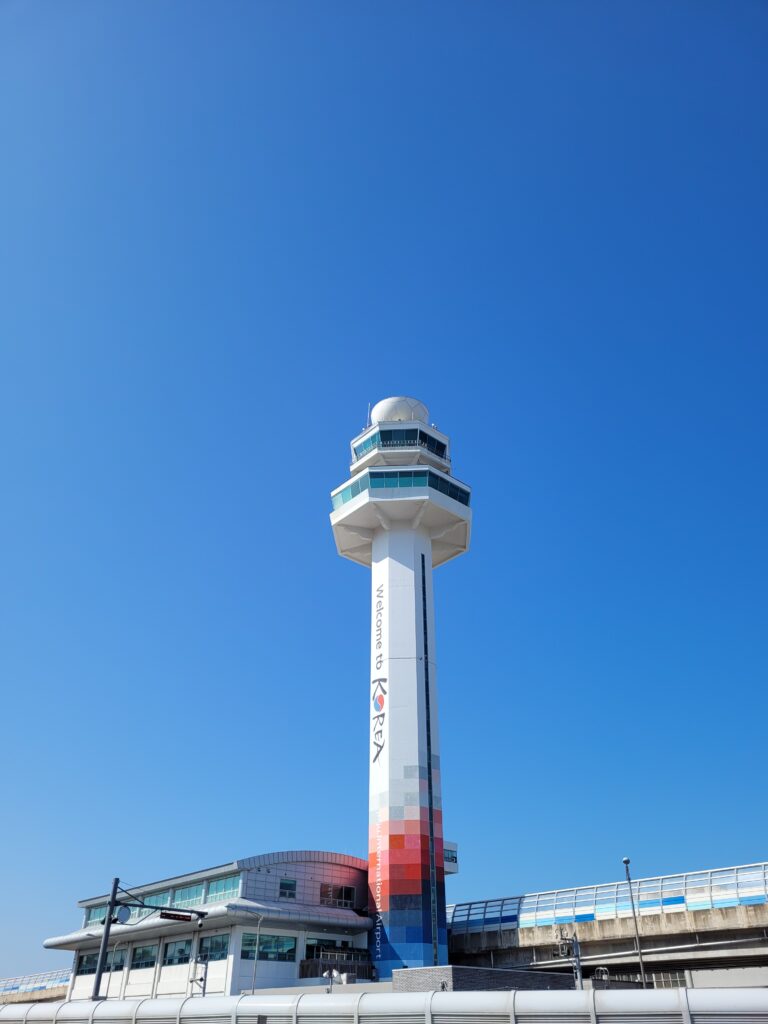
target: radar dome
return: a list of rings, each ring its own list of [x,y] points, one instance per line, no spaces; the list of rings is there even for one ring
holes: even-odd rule
[[[406,397],[389,397],[378,402],[371,411],[371,424],[378,424],[383,422],[416,421],[428,423],[429,412],[426,406],[421,402],[415,399]]]

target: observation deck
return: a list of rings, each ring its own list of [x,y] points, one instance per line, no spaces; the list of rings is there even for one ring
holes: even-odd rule
[[[376,530],[413,529],[428,533],[431,543],[433,568],[468,550],[471,524],[470,488],[451,476],[450,439],[428,422],[428,409],[415,399],[391,398],[378,403],[371,412],[371,424],[351,441],[350,478],[331,492],[331,521],[338,554],[365,566],[371,566],[373,537]]]
[[[413,422],[406,425],[381,427],[377,424],[369,428],[351,443],[352,459],[349,472],[356,473],[373,465],[427,464],[450,473],[449,439],[432,428]]]

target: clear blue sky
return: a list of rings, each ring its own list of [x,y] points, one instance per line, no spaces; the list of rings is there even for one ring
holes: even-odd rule
[[[474,547],[435,576],[446,834],[460,843],[461,874],[448,885],[452,901],[615,879],[628,852],[638,876],[768,858],[765,788],[768,572],[766,453],[768,166],[766,127],[768,8],[763,2],[483,2],[4,1],[0,7],[0,304],[2,801],[0,975],[59,966],[68,957],[42,951],[42,939],[78,925],[76,899],[106,891],[113,873],[134,884],[274,849],[313,847],[365,853],[369,577],[336,555],[328,520],[330,490],[346,478],[349,440],[364,424],[368,402],[401,392],[423,399],[454,443],[454,471],[474,488]]]

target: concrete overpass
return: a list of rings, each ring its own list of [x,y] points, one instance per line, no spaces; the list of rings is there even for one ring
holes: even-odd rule
[[[0,979],[0,1003],[15,1003],[44,1002],[66,998],[72,971],[68,968],[57,970]]]
[[[638,920],[644,964],[656,987],[744,985],[768,985],[768,862],[635,880],[631,884]],[[450,962],[454,964],[562,971],[567,964],[559,953],[559,940],[577,935],[586,978],[608,971],[612,980],[639,981],[639,966],[628,883],[614,883],[528,894],[522,896],[458,904],[448,908]]]

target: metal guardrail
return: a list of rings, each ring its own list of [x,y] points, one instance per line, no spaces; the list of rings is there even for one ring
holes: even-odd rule
[[[374,967],[370,961],[341,961],[337,957],[320,959],[314,958],[302,960],[299,966],[299,979],[322,978],[327,971],[338,971],[341,975],[346,974],[359,981],[369,981],[374,979]]]
[[[0,995],[18,992],[30,992],[54,988],[69,984],[71,977],[71,969],[52,971],[9,978],[0,979]]]
[[[435,450],[434,444],[430,444],[421,438],[406,441],[402,440],[383,440],[379,438],[371,443],[367,440],[353,449],[353,463],[356,463],[367,456],[371,451],[383,449],[408,449],[421,448],[428,451],[444,462],[450,463],[452,459],[445,453],[441,454]]]
[[[517,897],[456,904],[447,908],[448,927],[453,933],[546,926],[565,923],[613,919],[632,915],[629,887],[625,881],[605,884],[527,894]],[[632,894],[640,916],[706,910],[768,903],[768,862],[633,880]]]

